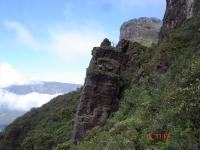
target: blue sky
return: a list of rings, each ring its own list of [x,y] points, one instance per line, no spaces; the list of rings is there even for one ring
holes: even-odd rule
[[[9,85],[12,78],[14,83],[26,82],[32,80],[59,81],[64,82],[79,83],[83,84],[85,76],[85,72],[91,58],[91,51],[94,46],[98,46],[103,39],[107,37],[116,44],[118,42],[120,25],[125,21],[133,18],[144,17],[156,17],[162,19],[164,14],[165,6],[165,0],[84,0],[0,0],[0,78],[0,82],[5,84],[1,85],[0,86]]]

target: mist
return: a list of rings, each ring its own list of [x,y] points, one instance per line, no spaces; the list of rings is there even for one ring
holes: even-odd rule
[[[34,107],[39,107],[48,102],[53,98],[59,95],[61,94],[52,95],[46,94],[35,93],[31,93],[24,95],[18,95],[14,94],[2,89],[0,89],[0,108],[5,108],[13,110],[27,111]]]

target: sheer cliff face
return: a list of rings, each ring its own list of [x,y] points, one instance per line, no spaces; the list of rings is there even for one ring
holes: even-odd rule
[[[95,127],[101,120],[103,113],[107,117],[112,110],[112,105],[117,101],[119,93],[119,73],[121,68],[120,64],[124,57],[118,52],[113,50],[109,41],[106,38],[101,45],[101,47],[97,47],[93,49],[92,54],[93,56],[88,69],[87,70],[85,82],[82,92],[81,96],[74,129],[73,138],[73,143],[76,143],[76,141],[84,137],[86,130]]]
[[[145,48],[137,43],[131,43],[125,40],[121,40],[116,48],[111,46],[111,44],[106,38],[102,43],[100,47],[95,47],[92,52],[93,57],[87,70],[85,82],[82,92],[79,105],[77,112],[72,139],[74,144],[85,136],[86,131],[102,123],[102,119],[106,119],[110,114],[113,110],[113,106],[117,104],[121,93],[122,92],[120,82],[122,79],[121,75],[124,74],[128,70],[132,68],[132,70],[138,70],[140,65],[137,57],[141,56]],[[134,71],[132,72],[138,72]],[[142,71],[139,72],[142,73]]]
[[[92,54],[93,56],[87,71],[85,82],[82,92],[79,105],[77,112],[73,133],[73,137],[72,139],[75,144],[81,139],[85,136],[87,130],[92,128],[100,124],[103,119],[108,117],[113,111],[113,106],[117,104],[119,98],[123,87],[120,83],[121,80],[125,81],[132,81],[137,80],[138,83],[142,82],[145,72],[143,63],[148,62],[149,58],[152,54],[151,48],[147,48],[135,42],[130,42],[133,41],[142,42],[137,40],[141,40],[146,36],[151,39],[153,37],[148,33],[153,31],[154,35],[156,30],[158,36],[160,22],[155,24],[155,26],[151,26],[154,21],[143,18],[139,20],[133,20],[133,26],[131,25],[131,21],[127,22],[122,25],[121,30],[120,41],[117,47],[112,47],[110,42],[107,38],[102,42],[101,46],[93,49]],[[200,13],[200,0],[167,0],[167,7],[162,28],[160,34],[160,39],[163,39],[174,27],[178,27],[186,20]],[[158,71],[162,73],[166,72],[171,62],[171,58],[167,59],[167,53],[163,50],[160,55],[160,63],[156,66]],[[130,76],[132,79],[127,80]],[[151,24],[149,27],[149,20]]]
[[[181,25],[184,21],[192,17],[200,14],[200,1],[198,0],[167,0],[167,5],[165,14],[163,22],[163,26],[161,29],[160,35],[160,39],[162,39],[166,36],[167,36],[170,31],[175,27],[177,27]]]
[[[133,19],[128,21],[122,24],[121,28],[120,29],[120,40],[123,39],[124,39],[132,41],[138,42],[146,46],[151,46],[152,43],[157,43],[158,39],[159,39],[159,35],[160,29],[162,25],[162,21],[156,18],[152,18],[142,17],[143,18]]]

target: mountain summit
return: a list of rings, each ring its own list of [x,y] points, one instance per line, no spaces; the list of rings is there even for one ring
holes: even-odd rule
[[[146,46],[151,46],[152,43],[156,43],[158,42],[160,29],[162,25],[162,21],[156,18],[152,18],[143,17],[136,19],[132,19],[126,22],[125,22],[121,25],[120,32],[120,40],[124,39],[132,41],[138,42]]]

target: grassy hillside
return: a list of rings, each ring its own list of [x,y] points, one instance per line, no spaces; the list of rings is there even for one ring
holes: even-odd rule
[[[80,90],[64,95],[55,98],[40,108],[34,109],[27,113],[23,116],[19,118],[6,128],[4,133],[0,137],[0,149],[3,150],[46,150],[55,149],[59,144],[70,140],[71,138],[72,131],[74,118],[80,95]]]
[[[165,39],[160,43],[150,48],[152,49],[146,52],[150,54],[141,55],[140,70],[143,70],[142,76],[140,72],[127,72],[123,77],[126,84],[118,109],[112,115],[108,120],[104,119],[100,126],[96,127],[88,132],[86,137],[76,146],[70,145],[71,134],[72,130],[74,114],[79,100],[80,91],[73,92],[69,94],[57,97],[50,102],[39,109],[35,109],[18,119],[6,129],[4,133],[0,136],[0,149],[7,150],[51,150],[49,149],[66,150],[70,149],[77,150],[167,150],[196,150],[200,149],[200,75],[200,17],[196,17],[189,20],[179,28],[173,30],[169,37]],[[155,134],[167,134],[168,138],[157,138]],[[152,133],[152,139],[146,137],[148,133]]]
[[[163,40],[160,44],[153,47],[152,56],[147,63],[141,62],[144,72],[144,76],[136,79],[135,77],[132,78],[130,86],[126,88],[119,106],[119,110],[113,114],[113,116],[102,125],[88,132],[87,137],[74,149],[83,150],[100,150],[104,149],[113,150],[131,150],[135,149],[156,150],[178,150],[196,150],[200,149],[200,68],[200,18],[196,17],[187,21],[181,28],[176,29],[170,34],[169,38]],[[161,139],[154,137],[160,133],[169,135],[167,139]],[[151,139],[146,138],[147,133],[151,133],[155,136]]]

